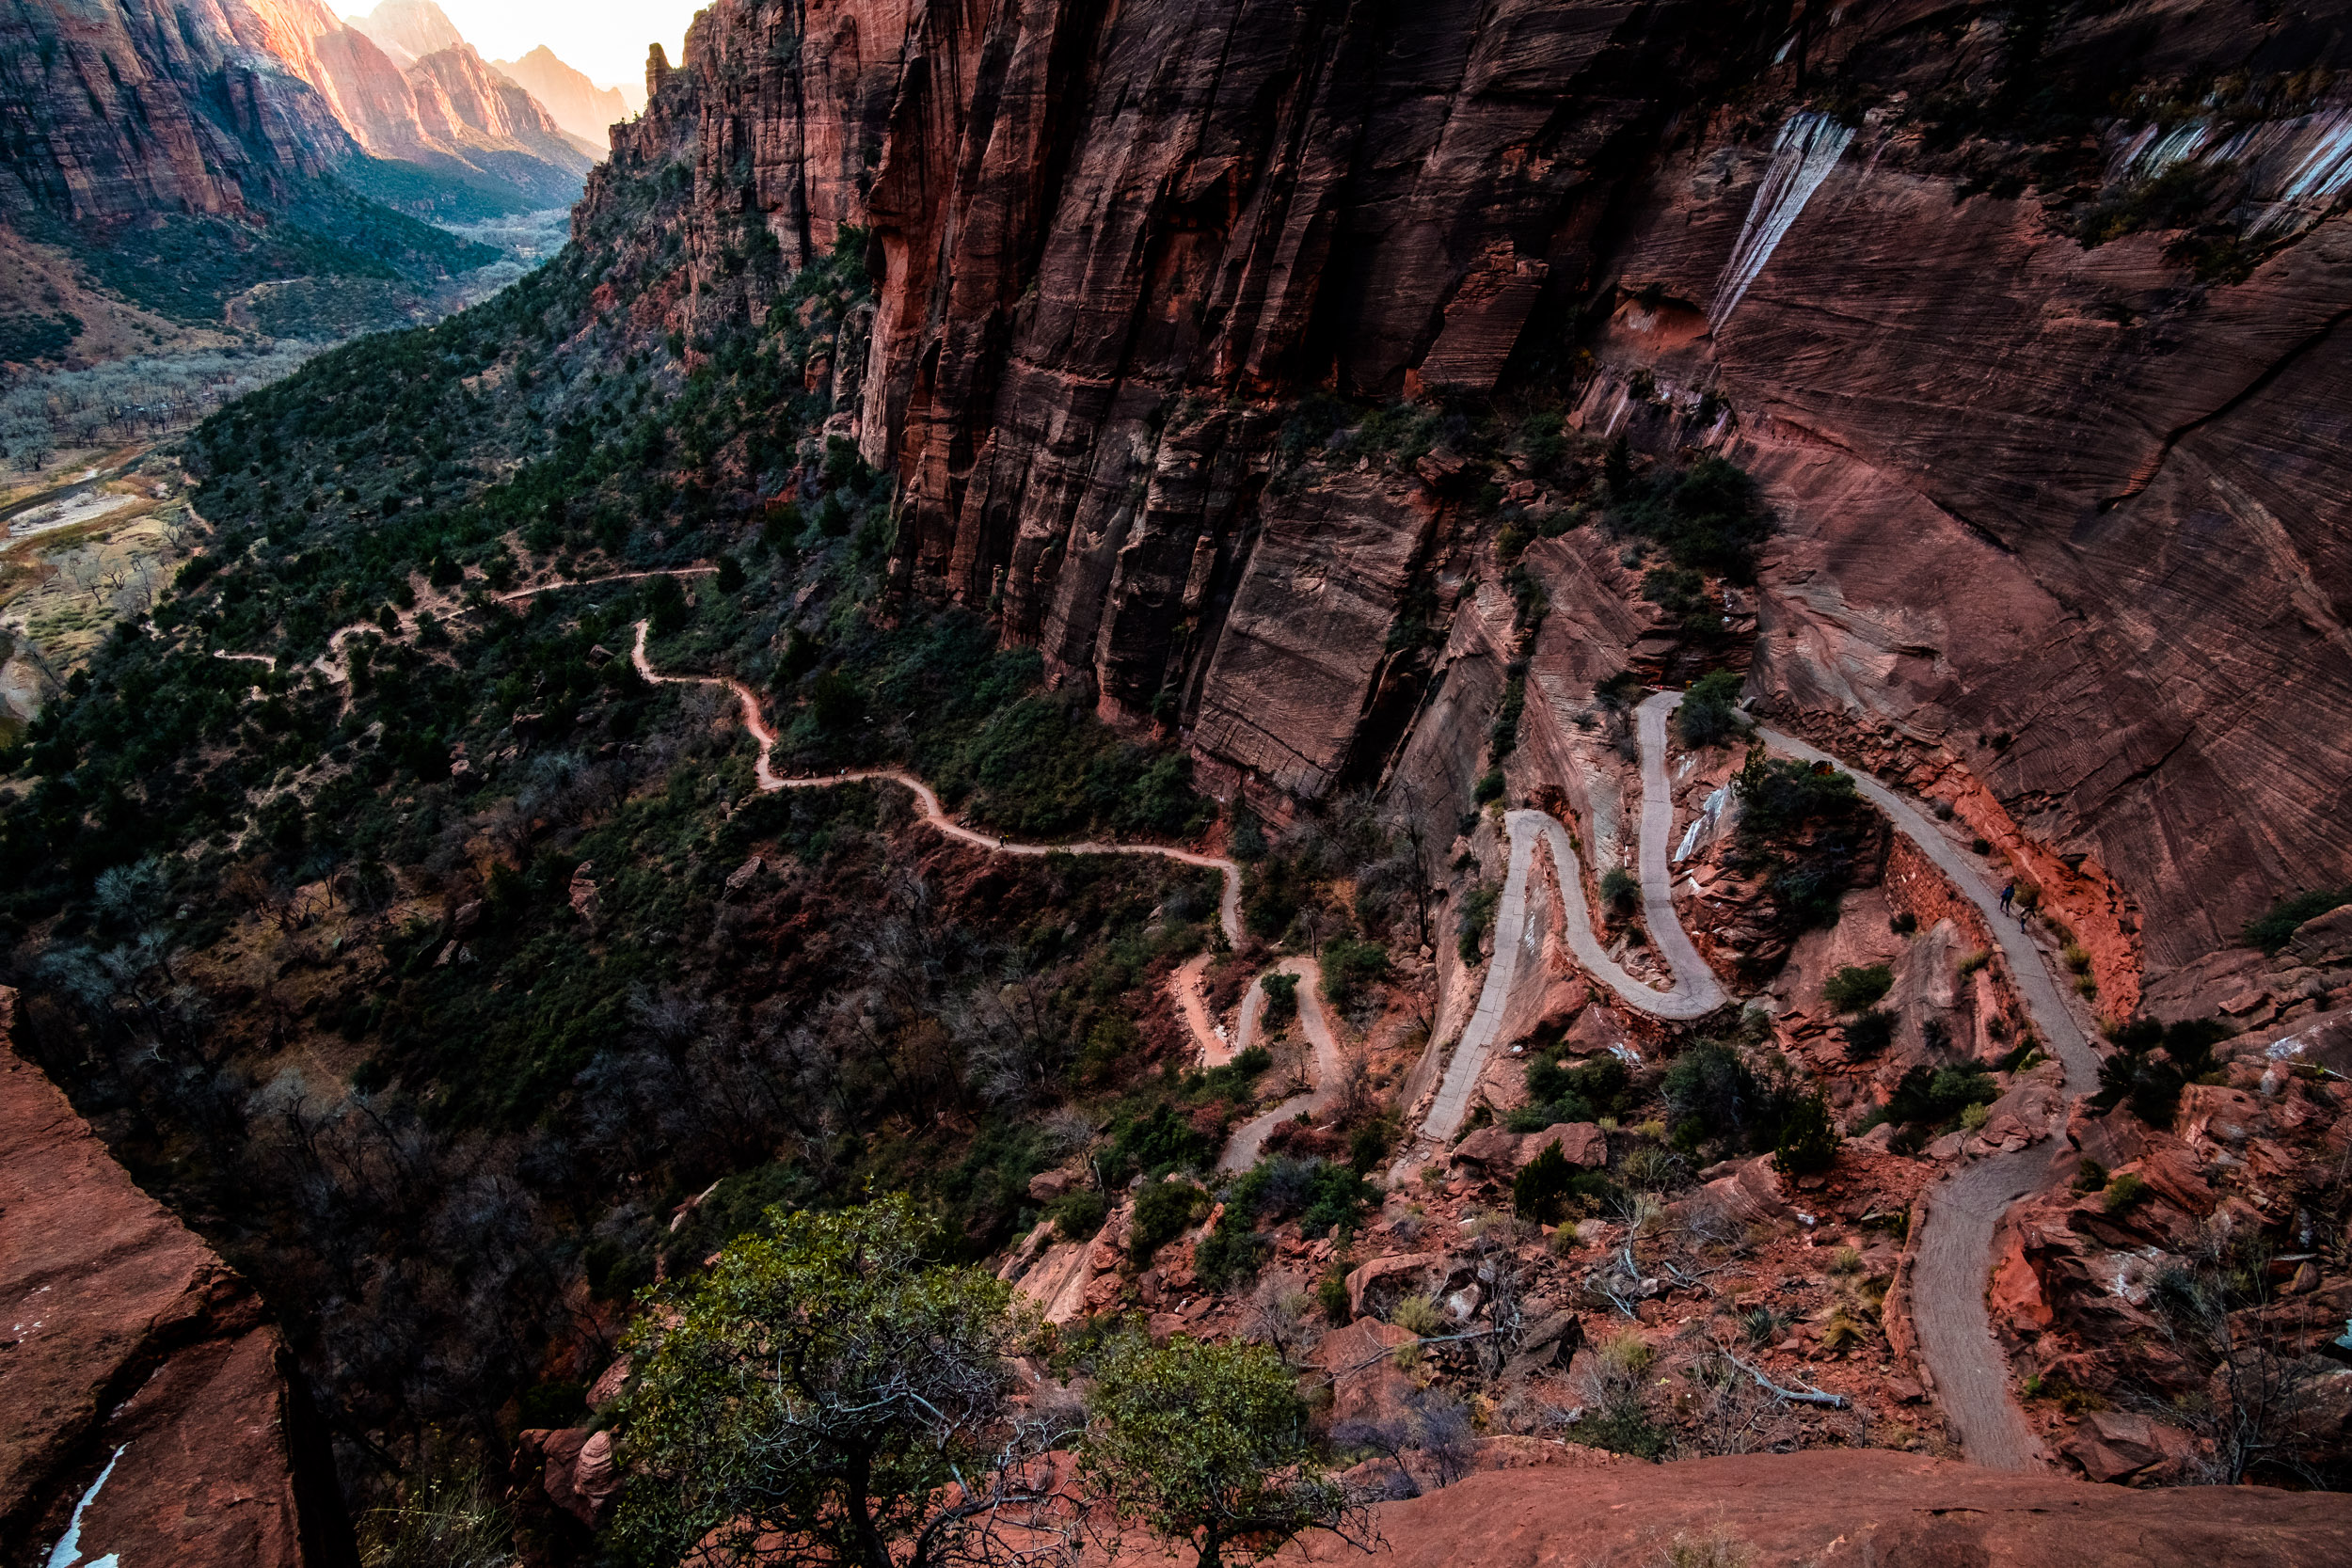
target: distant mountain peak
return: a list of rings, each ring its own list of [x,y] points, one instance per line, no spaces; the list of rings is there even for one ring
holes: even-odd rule
[[[383,0],[369,14],[345,18],[349,25],[366,36],[404,69],[425,55],[466,44],[463,36],[434,0]]]
[[[513,61],[491,61],[491,68],[528,92],[543,105],[558,126],[601,151],[609,146],[609,128],[627,117],[630,109],[618,90],[599,87],[585,75],[564,62],[543,43]]]

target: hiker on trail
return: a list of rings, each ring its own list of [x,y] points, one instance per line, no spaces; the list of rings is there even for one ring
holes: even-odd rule
[[[2015,884],[2012,880],[2002,891],[1999,900],[2000,909],[2005,913],[2010,912],[2015,893]]]

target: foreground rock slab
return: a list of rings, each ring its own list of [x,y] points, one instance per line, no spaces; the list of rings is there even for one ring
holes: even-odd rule
[[[133,1181],[58,1089],[8,1045],[15,993],[0,989],[0,1558],[46,1561],[71,1531],[76,1537],[58,1563],[94,1562],[111,1556],[122,1564],[274,1568],[356,1560],[330,1486],[323,1439],[295,1435],[281,1339],[248,1284]],[[296,1447],[312,1451],[323,1484],[314,1507],[297,1501]]]
[[[1382,1506],[1378,1518],[1395,1568],[1661,1562],[1676,1542],[1727,1538],[1748,1552],[1748,1568],[1811,1563],[1997,1563],[2009,1568],[2129,1563],[2138,1568],[2318,1568],[2352,1561],[2352,1496],[2239,1487],[2132,1489],[2005,1473],[1887,1450],[1848,1449],[1689,1461],[1660,1465],[1630,1463],[1506,1470],[1476,1475],[1419,1498]],[[1353,1548],[1328,1538],[1309,1542],[1304,1556],[1314,1561],[1361,1560]]]

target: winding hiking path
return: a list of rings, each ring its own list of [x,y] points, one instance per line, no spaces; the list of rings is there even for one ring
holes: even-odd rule
[[[642,619],[636,625],[631,662],[642,676],[651,683],[718,686],[732,691],[739,703],[745,726],[758,745],[754,775],[761,792],[798,788],[822,788],[861,782],[885,781],[906,788],[914,796],[923,823],[947,837],[983,848],[1016,856],[1083,855],[1150,855],[1221,873],[1223,887],[1218,917],[1229,942],[1241,940],[1239,866],[1230,859],[1168,846],[1086,841],[1073,844],[1021,844],[966,827],[945,810],[935,791],[914,775],[897,768],[845,769],[831,775],[784,776],[774,770],[771,758],[777,736],[767,723],[755,694],[742,682],[731,677],[662,674],[651,665],[646,651],[649,624]]]
[[[1997,1223],[2016,1199],[2043,1189],[2061,1175],[2058,1146],[2046,1140],[1962,1167],[1930,1190],[1914,1250],[1911,1310],[1922,1358],[1932,1375],[1938,1398],[1970,1462],[1992,1468],[2026,1470],[2043,1467],[2042,1448],[2009,1391],[2007,1359],[1992,1330],[1985,1294]],[[1811,745],[1769,728],[1758,728],[1769,752],[1783,757],[1841,768],[1863,796],[1921,849],[1984,916],[2001,947],[2010,975],[2039,1034],[2064,1068],[2064,1095],[2071,1103],[2097,1083],[2099,1059],[2074,1020],[2038,946],[2019,921],[2001,912],[1997,893],[1979,860],[1962,851],[1915,803]]]
[[[1245,1171],[1257,1162],[1266,1136],[1284,1120],[1322,1113],[1337,1097],[1343,1069],[1343,1052],[1324,1012],[1319,991],[1321,976],[1316,959],[1292,956],[1267,971],[1297,977],[1298,1019],[1311,1049],[1311,1089],[1284,1101],[1232,1132],[1217,1168],[1225,1172]],[[1263,974],[1254,980],[1243,1002],[1233,1054],[1248,1050],[1255,1041],[1267,1003]]]
[[[1647,698],[1636,711],[1645,795],[1636,855],[1645,916],[1651,941],[1676,977],[1670,990],[1655,990],[1609,957],[1595,929],[1575,849],[1563,824],[1544,812],[1521,809],[1505,815],[1511,852],[1498,915],[1495,953],[1477,1003],[1420,1131],[1423,1140],[1442,1144],[1458,1131],[1470,1109],[1471,1096],[1496,1047],[1522,962],[1533,961],[1541,930],[1528,895],[1534,848],[1539,841],[1549,846],[1565,914],[1564,936],[1581,965],[1632,1007],[1655,1016],[1679,1021],[1699,1019],[1724,1006],[1728,996],[1681,926],[1672,897],[1667,857],[1675,810],[1664,764],[1666,720],[1682,697],[1671,690]]]
[[[1581,965],[1628,1005],[1651,1016],[1682,1021],[1705,1017],[1729,999],[1682,927],[1673,903],[1668,848],[1675,812],[1664,763],[1667,721],[1682,694],[1666,690],[1643,701],[1635,715],[1645,792],[1636,857],[1642,900],[1650,938],[1676,978],[1670,990],[1657,990],[1607,957],[1593,925],[1574,848],[1563,825],[1542,811],[1519,810],[1506,814],[1511,853],[1498,919],[1496,950],[1477,1004],[1420,1130],[1421,1145],[1398,1168],[1455,1135],[1493,1053],[1522,967],[1537,950],[1539,928],[1528,894],[1534,847],[1540,840],[1549,847],[1565,912],[1563,936]],[[2011,1203],[2056,1180],[2058,1149],[2046,1139],[2020,1150],[1976,1162],[1947,1176],[1928,1195],[1914,1252],[1912,1314],[1921,1355],[1968,1460],[1989,1467],[2024,1471],[2044,1464],[2041,1445],[2009,1391],[2007,1359],[1992,1330],[1984,1294],[1997,1224]],[[2069,1009],[2041,951],[2021,923],[2003,913],[1986,871],[1912,801],[1807,743],[1768,727],[1757,731],[1772,755],[1835,767],[1983,913],[2037,1032],[2062,1065],[2070,1101],[2096,1085],[2099,1060]]]

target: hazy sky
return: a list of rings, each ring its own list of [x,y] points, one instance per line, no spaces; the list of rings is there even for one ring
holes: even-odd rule
[[[689,21],[710,0],[437,0],[445,13],[485,59],[514,59],[543,42],[564,61],[601,84],[642,83],[648,44],[660,40],[674,64],[678,58]],[[343,0],[337,9],[364,14],[374,4]]]

